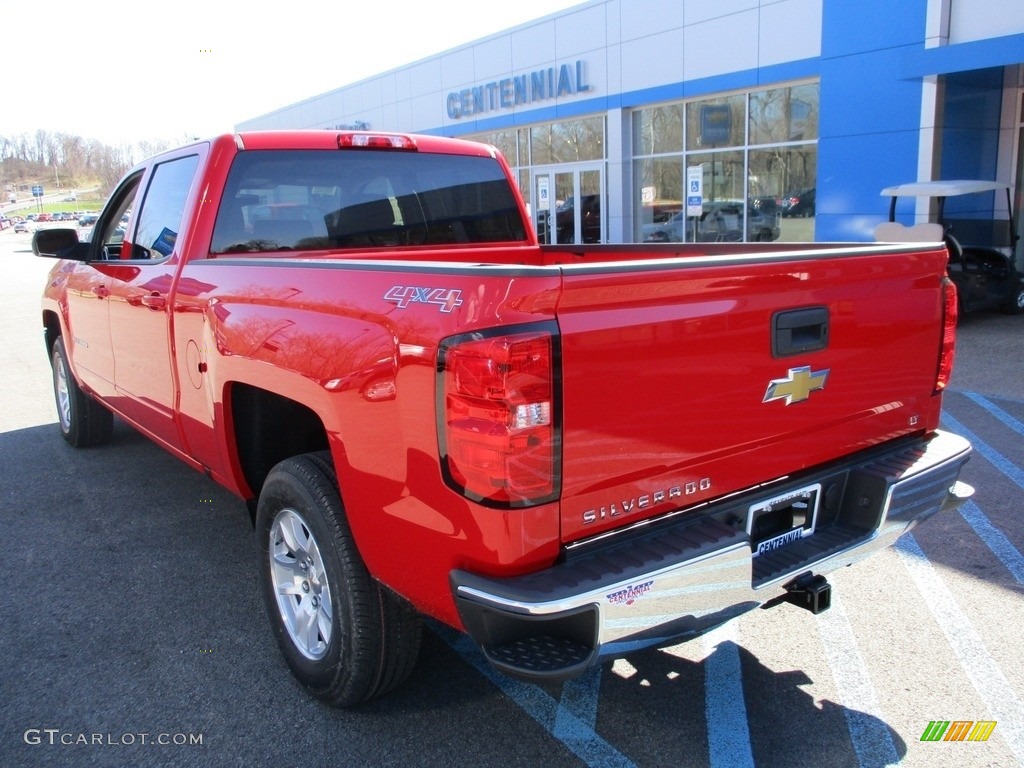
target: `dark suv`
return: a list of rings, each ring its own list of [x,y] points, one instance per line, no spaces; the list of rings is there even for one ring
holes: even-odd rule
[[[813,217],[815,214],[815,204],[816,188],[808,188],[791,193],[778,200],[778,205],[783,217]]]

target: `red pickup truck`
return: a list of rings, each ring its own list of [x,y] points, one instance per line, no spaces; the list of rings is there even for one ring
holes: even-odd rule
[[[539,246],[505,160],[489,145],[426,136],[311,131],[231,134],[161,154],[131,170],[113,193],[87,243],[69,228],[39,231],[34,252],[59,258],[44,291],[42,320],[62,434],[74,446],[90,446],[110,437],[113,413],[248,502],[255,524],[261,585],[275,635],[294,673],[314,694],[337,705],[353,705],[400,684],[416,662],[423,614],[470,633],[494,667],[527,680],[564,679],[631,649],[694,637],[756,606],[785,599],[816,612],[829,607],[828,572],[891,543],[918,521],[970,495],[957,476],[971,449],[966,440],[937,429],[954,353],[957,293],[945,274],[947,254],[941,243],[904,245],[740,244]]]

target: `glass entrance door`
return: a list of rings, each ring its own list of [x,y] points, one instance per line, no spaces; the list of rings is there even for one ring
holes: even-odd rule
[[[543,244],[569,244],[600,243],[605,241],[605,228],[603,212],[603,168],[599,165],[566,168],[560,167],[547,167],[533,172],[533,190],[537,208],[535,218],[539,242]]]

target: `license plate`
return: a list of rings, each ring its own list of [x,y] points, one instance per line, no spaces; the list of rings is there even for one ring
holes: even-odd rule
[[[780,495],[753,505],[748,509],[747,532],[750,538],[754,558],[790,545],[814,533],[821,488],[820,484],[816,484]]]

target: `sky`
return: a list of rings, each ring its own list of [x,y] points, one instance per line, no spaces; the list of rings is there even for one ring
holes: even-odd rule
[[[210,0],[143,1],[133,0],[49,0],[45,13],[24,24],[7,25],[1,47],[8,90],[0,104],[0,136],[34,135],[37,130],[75,135],[113,145],[161,141],[176,144],[233,130],[235,124],[316,95],[422,59],[578,4],[583,0],[444,0],[436,3],[384,0],[279,0],[259,4]],[[11,72],[17,72],[19,84],[11,84]]]

